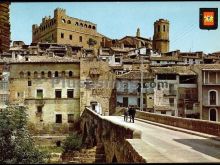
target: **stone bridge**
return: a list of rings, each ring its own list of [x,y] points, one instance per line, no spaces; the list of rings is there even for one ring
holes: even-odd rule
[[[103,152],[106,157],[106,163],[110,163],[115,162],[124,163],[128,162],[141,163],[176,162],[220,162],[220,143],[219,139],[220,133],[220,124],[212,122],[193,119],[186,119],[170,116],[166,116],[144,112],[137,111],[135,123],[124,122],[122,116],[101,116],[87,107],[82,114],[81,119],[81,128],[83,135],[83,142],[91,146],[102,145],[103,147]]]

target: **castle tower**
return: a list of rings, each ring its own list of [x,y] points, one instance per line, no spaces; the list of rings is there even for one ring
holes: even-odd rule
[[[136,37],[140,37],[140,28],[137,28]]]
[[[8,51],[10,47],[10,19],[9,21],[10,17],[9,8],[10,2],[0,2],[0,53],[6,51]]]
[[[154,27],[153,44],[153,50],[156,50],[162,53],[169,52],[169,22],[168,20],[160,19],[155,22],[154,23]]]

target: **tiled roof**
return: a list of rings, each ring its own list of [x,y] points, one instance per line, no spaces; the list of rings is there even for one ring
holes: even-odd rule
[[[170,66],[168,67],[152,67],[153,72],[155,73],[162,74],[166,74],[170,73],[170,74],[172,73],[182,75],[196,75],[196,73],[195,72],[191,70],[189,66],[174,66],[170,67]]]
[[[116,76],[118,80],[119,79],[127,79],[136,80],[140,80],[141,78],[141,72],[139,71],[129,71],[129,72],[119,75]],[[143,72],[143,79],[152,79],[153,77],[152,73],[148,72],[144,71],[146,72]]]

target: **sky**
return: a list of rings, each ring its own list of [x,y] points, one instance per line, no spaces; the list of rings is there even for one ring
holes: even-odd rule
[[[61,8],[66,9],[66,14],[72,17],[93,22],[93,23],[97,24],[97,31],[106,36],[113,39],[119,39],[125,36],[135,36],[137,28],[140,27],[141,37],[152,38],[154,29],[153,25],[155,21],[161,18],[169,20],[170,24],[169,32],[170,40],[170,51],[177,50],[184,52],[202,51],[206,53],[210,53],[220,51],[220,44],[219,40],[220,36],[220,25],[218,20],[219,28],[216,30],[201,30],[199,27],[199,8],[220,8],[220,1],[212,2],[207,2],[203,1],[199,2],[186,2],[169,2],[34,2],[26,2],[20,3],[16,2],[12,2],[10,6],[11,39],[12,41],[16,41],[20,40],[25,42],[25,44],[30,44],[32,40],[32,25],[41,23],[43,17],[49,16],[53,17],[54,10],[58,7]]]

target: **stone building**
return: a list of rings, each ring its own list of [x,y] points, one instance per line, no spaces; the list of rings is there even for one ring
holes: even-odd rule
[[[164,53],[169,52],[169,22],[168,20],[160,19],[155,22],[154,23],[154,27],[153,44],[153,50],[160,51],[158,52]]]
[[[3,51],[8,51],[10,47],[10,21],[9,8],[10,2],[0,2],[0,53],[5,52]]]
[[[214,121],[220,121],[220,73],[220,65],[218,64],[200,64],[192,66],[192,68],[198,75],[198,94],[200,113],[200,119]]]
[[[61,44],[69,44],[73,46],[81,46],[84,48],[89,48],[93,46],[94,45],[95,49],[99,47],[102,40],[103,35],[97,32],[97,25],[91,22],[82,20],[68,16],[66,15],[66,11],[67,10],[58,8],[54,10],[54,16],[53,18],[49,17],[45,17],[43,18],[41,23],[39,26],[35,24],[32,27],[32,41],[33,43],[44,42],[51,42]]]
[[[9,96],[10,92],[9,94],[9,78],[10,74],[9,69],[9,65],[7,65],[7,63],[3,60],[1,60],[0,63],[0,109],[3,109],[7,107]]]
[[[171,115],[186,117],[195,114],[193,115],[198,115],[199,111],[198,100],[197,82],[197,78],[196,73],[192,70],[191,70],[189,66],[173,66],[171,67],[152,67],[152,69],[155,75],[155,81],[154,79],[155,84],[154,93],[154,107],[155,113]]]
[[[94,57],[81,58],[80,61],[80,80],[81,84],[80,89],[80,107],[82,112],[84,110],[86,106],[91,106],[93,110],[102,115],[110,115],[114,113],[115,111],[116,102],[115,85],[115,74],[111,73],[111,69],[108,64],[108,63],[101,60],[93,56]]]
[[[135,70],[137,71],[130,71],[126,73],[119,75],[117,75],[116,80],[116,87],[117,93],[116,91],[117,97],[117,106],[124,107],[128,107],[128,105],[132,105],[138,108],[140,108],[141,100],[141,71]],[[143,110],[147,111],[147,103],[148,105],[147,99],[150,99],[148,109],[153,108],[149,105],[153,104],[151,102],[153,99],[149,94],[153,92],[153,88],[150,88],[150,85],[147,86],[146,84],[150,82],[153,82],[153,78],[152,74],[148,71],[144,71],[143,74],[143,92],[142,90],[143,96]]]
[[[9,102],[13,104],[28,106],[29,121],[33,131],[42,131],[45,133],[51,133],[60,132],[67,133],[69,128],[71,128],[72,124],[79,118],[80,112],[80,96],[78,83],[80,78],[80,65],[79,61],[69,58],[59,57],[37,56],[32,56],[27,59],[23,59],[19,60],[15,59],[10,60],[10,83],[9,87],[10,93]]]

